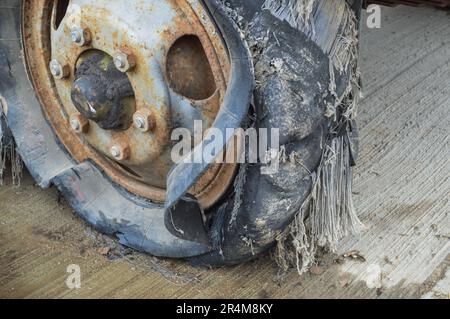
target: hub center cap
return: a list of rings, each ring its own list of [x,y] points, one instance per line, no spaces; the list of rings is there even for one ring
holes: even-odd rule
[[[99,127],[105,130],[125,130],[130,127],[135,109],[134,92],[130,82],[125,74],[116,69],[112,58],[105,53],[98,51],[88,51],[81,56],[76,70],[75,77],[71,94],[71,99],[74,105],[80,113],[88,119],[97,123]]]

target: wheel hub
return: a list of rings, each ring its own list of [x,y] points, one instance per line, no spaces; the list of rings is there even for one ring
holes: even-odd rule
[[[37,21],[32,24],[24,23],[25,46],[30,66],[30,72],[45,111],[58,136],[72,155],[80,162],[89,159],[101,166],[112,179],[132,192],[158,202],[164,202],[167,175],[174,164],[171,159],[171,131],[179,127],[187,128],[194,134],[193,121],[202,120],[204,130],[209,129],[214,121],[225,93],[229,66],[228,56],[213,23],[199,1],[165,0],[152,0],[135,2],[96,0],[71,0],[63,11],[61,3],[68,1],[57,0],[50,12],[46,8],[54,1],[25,1],[25,21]],[[234,175],[236,165],[214,165],[190,192],[197,197],[204,208],[213,205],[227,189]],[[50,20],[50,36],[45,36],[48,25],[44,19]],[[47,71],[41,70],[45,64]]]
[[[134,91],[126,75],[118,70],[115,65],[112,58],[105,53],[98,51],[88,51],[81,58],[75,73],[75,80],[73,83],[71,94],[71,99],[76,109],[85,117],[89,120],[94,121],[102,130],[126,130],[130,127],[135,110]]]

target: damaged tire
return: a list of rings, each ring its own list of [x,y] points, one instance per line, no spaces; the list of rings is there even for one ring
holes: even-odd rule
[[[295,13],[295,4],[303,1],[249,1],[236,0],[229,1],[235,15],[243,17],[240,21],[244,21],[243,30],[248,27],[247,36],[254,58],[257,86],[254,94],[257,117],[256,127],[280,129],[280,140],[283,158],[277,173],[267,175],[262,173],[262,165],[245,165],[241,167],[235,183],[234,196],[220,208],[220,214],[214,216],[211,223],[211,236],[215,241],[216,251],[195,259],[196,263],[207,265],[235,264],[249,259],[270,248],[291,223],[311,193],[312,183],[311,173],[316,171],[322,159],[324,143],[333,125],[333,121],[327,116],[328,107],[334,100],[334,96],[345,96],[350,80],[350,69],[344,70],[336,61],[340,58],[336,50],[340,43],[339,39],[347,32],[352,15],[359,16],[361,5],[359,1],[350,2],[353,12],[345,11],[345,1],[316,1],[311,13],[310,21],[302,21]],[[330,66],[336,75],[334,92],[330,93]],[[293,15],[288,14],[290,9],[294,10]],[[267,9],[261,11],[261,6]]]
[[[40,65],[48,67],[51,60],[58,60],[56,53],[51,50],[38,58],[30,54],[36,46],[45,41],[51,42],[67,33],[76,36],[76,29],[64,30],[65,23],[77,13],[74,1],[63,9],[64,1],[58,1],[53,10],[51,32],[45,29],[50,24],[31,20],[42,18],[46,9],[27,11],[35,5],[32,1],[9,0],[0,10],[0,92],[7,106],[7,120],[22,158],[33,177],[43,187],[56,186],[80,216],[101,231],[118,237],[122,244],[160,257],[189,258],[193,263],[210,266],[231,265],[249,260],[273,247],[277,239],[290,224],[310,194],[313,182],[310,176],[321,164],[324,143],[334,125],[337,101],[342,101],[351,81],[349,50],[341,39],[346,37],[350,27],[356,30],[361,1],[316,0],[311,8],[294,6],[309,1],[256,1],[230,0],[226,10],[244,33],[254,62],[255,76],[254,106],[242,125],[249,123],[257,128],[279,129],[281,149],[279,171],[266,175],[262,164],[244,164],[230,169],[218,168],[214,176],[225,176],[221,184],[210,180],[199,194],[205,231],[209,244],[183,239],[167,229],[165,218],[166,210],[160,196],[163,179],[158,174],[146,176],[140,166],[122,155],[135,156],[133,145],[99,145],[96,138],[91,138],[92,128],[107,130],[106,135],[114,137],[125,127],[132,130],[136,118],[120,112],[120,127],[111,121],[104,125],[94,116],[80,109],[83,105],[64,109],[66,113],[50,111],[42,94],[44,81],[38,81],[33,73]],[[80,93],[93,75],[132,85],[135,103],[139,105],[141,91],[136,88],[141,67],[141,55],[124,50],[120,53],[129,78],[123,76],[112,67],[104,74],[95,61],[107,61],[112,65],[117,62],[113,51],[83,30],[81,34],[92,52],[80,48],[79,42],[66,49],[78,53],[73,72],[68,75],[64,64],[58,61],[59,70],[45,70],[50,89],[57,89],[62,99],[69,99],[72,86]],[[228,82],[221,86],[218,73],[227,80],[229,71],[220,71],[219,67],[228,64],[231,69],[236,65],[221,58],[224,49],[218,41],[209,48],[217,55],[217,67],[211,66],[211,79],[217,86],[208,91],[200,84],[200,91],[183,91],[183,83],[170,83],[160,96],[170,95],[169,102],[190,101],[197,95],[201,101],[214,101],[212,93],[218,94],[218,101],[231,89]],[[195,40],[182,36],[168,44],[182,51],[202,55]],[[171,80],[172,68],[167,68],[169,75],[155,73],[161,83]],[[224,25],[230,33],[239,34],[230,18]],[[164,124],[165,116],[156,116],[156,128]],[[90,100],[102,106],[117,100]],[[30,25],[35,29],[43,28],[40,34],[35,34],[26,28]],[[156,180],[150,191],[141,191],[149,182]],[[111,8],[123,9],[119,1],[111,4]],[[125,104],[135,111],[143,111],[132,104]],[[156,1],[163,11],[166,1]],[[94,97],[84,94],[80,101]],[[215,188],[213,195],[203,190]],[[87,133],[86,123],[90,123],[91,132]],[[91,25],[89,33],[97,31]],[[228,35],[222,33],[225,44]],[[145,133],[152,132],[150,128],[145,127]],[[193,109],[189,116],[197,116]],[[201,45],[206,45],[200,34]],[[85,118],[78,117],[77,109]],[[80,72],[88,67],[92,71]],[[216,0],[206,1],[217,5]],[[168,63],[165,57],[161,62]]]

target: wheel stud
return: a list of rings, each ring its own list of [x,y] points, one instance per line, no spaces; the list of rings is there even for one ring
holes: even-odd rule
[[[110,152],[114,159],[121,161],[126,160],[129,158],[130,154],[130,150],[128,146],[120,145],[121,144],[116,144],[111,147]]]
[[[114,57],[114,64],[118,70],[125,73],[134,68],[136,64],[135,58],[132,54],[128,54],[124,52],[118,52]]]
[[[55,59],[50,62],[50,66],[49,64],[51,74],[57,79],[62,79],[68,77],[68,76],[70,73],[70,69],[68,65],[63,65],[56,60]]]
[[[75,114],[77,115],[73,115],[70,119],[70,125],[73,130],[77,133],[79,134],[82,133],[87,133],[89,129],[89,122],[85,117],[80,114]]]
[[[135,127],[140,130],[144,132],[152,131],[155,127],[155,120],[152,112],[148,109],[141,109],[136,112],[133,116],[133,122]]]
[[[145,121],[142,117],[138,116],[137,117],[136,116],[134,120],[135,126],[139,129],[143,129],[145,126]]]
[[[75,27],[71,29],[71,38],[72,40],[76,45],[81,47],[86,45],[90,43],[90,33],[88,29],[83,29],[79,27]]]

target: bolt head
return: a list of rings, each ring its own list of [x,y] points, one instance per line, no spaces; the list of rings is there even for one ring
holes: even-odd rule
[[[144,118],[140,116],[136,116],[134,120],[134,125],[135,123],[136,128],[141,129],[143,129],[145,126],[145,120]]]
[[[91,39],[89,30],[87,29],[83,29],[79,27],[75,27],[71,29],[71,36],[72,42],[73,42],[78,46],[84,46],[90,43]]]
[[[116,144],[112,146],[110,150],[110,153],[115,160],[122,161],[127,160],[130,156],[130,149],[128,145],[126,144]]]
[[[62,79],[66,77],[70,74],[70,69],[68,65],[63,65],[56,60],[55,59],[50,62],[49,66],[51,74],[57,79]]]
[[[50,66],[50,70],[53,76],[58,77],[61,75],[61,67],[60,65],[56,65],[54,64]]]
[[[80,124],[77,120],[73,119],[71,119],[70,122],[70,124],[73,130],[78,131],[79,131],[81,126]]]
[[[85,117],[80,114],[76,114],[70,117],[70,125],[73,130],[77,133],[79,134],[83,133],[87,133],[89,129],[89,122]]]
[[[75,30],[71,31],[71,38],[74,43],[80,43],[82,40],[82,35],[79,30]]]
[[[133,116],[133,122],[135,127],[140,130],[144,132],[147,132],[155,129],[156,123],[154,116],[151,110],[146,108],[145,109],[141,109],[136,112]]]
[[[116,55],[114,58],[114,63],[117,69],[121,70],[125,68],[126,64],[126,57],[124,57],[121,53],[120,55]]]
[[[121,154],[121,151],[119,146],[115,146],[111,147],[111,155],[115,158],[120,158]]]
[[[124,52],[118,52],[114,57],[114,63],[117,69],[122,72],[127,72],[133,68],[135,67],[135,59],[133,55],[132,54],[128,54]]]

